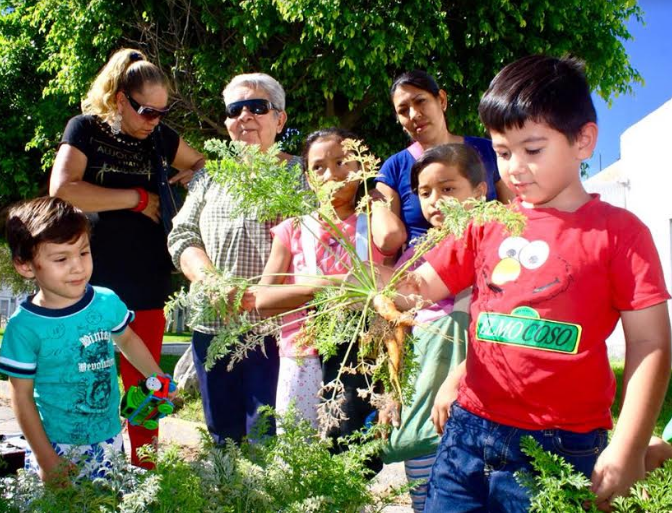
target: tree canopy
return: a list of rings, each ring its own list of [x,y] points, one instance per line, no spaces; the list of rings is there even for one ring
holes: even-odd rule
[[[174,107],[166,122],[198,148],[206,138],[225,136],[222,88],[233,76],[241,72],[264,71],[277,78],[287,91],[288,129],[282,138],[288,150],[296,152],[308,131],[333,124],[354,129],[381,158],[403,148],[407,140],[395,121],[387,90],[397,74],[417,68],[432,72],[449,96],[449,126],[454,133],[482,134],[476,110],[479,98],[496,72],[508,63],[529,53],[572,54],[585,60],[590,84],[606,99],[630,91],[632,84],[643,80],[630,65],[622,42],[630,38],[625,22],[632,16],[641,21],[643,13],[634,0],[353,0],[133,0],[118,2],[104,0],[0,0],[0,112],[0,207],[18,198],[36,195],[44,183],[67,118],[80,113],[79,104],[94,76],[114,51],[123,46],[140,48],[170,76],[174,91]]]

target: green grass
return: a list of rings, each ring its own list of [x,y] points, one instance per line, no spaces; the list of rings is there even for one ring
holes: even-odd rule
[[[202,402],[200,396],[201,395],[185,394],[181,396],[184,401],[184,405],[175,412],[174,416],[182,420],[193,422],[198,422],[205,423]]]
[[[163,341],[164,343],[168,342],[169,343],[190,343],[191,339],[191,333],[189,332],[175,333],[177,332],[167,332],[164,334]]]
[[[664,428],[672,417],[672,380],[668,386],[668,387],[662,408],[654,429],[654,434],[660,436]],[[616,424],[618,418],[620,407],[620,400],[622,389],[624,367],[622,362],[612,363],[611,365],[616,377],[617,385],[616,399],[612,407],[612,414],[614,418],[614,424]]]

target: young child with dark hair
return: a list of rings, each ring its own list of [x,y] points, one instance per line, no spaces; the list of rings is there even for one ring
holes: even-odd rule
[[[424,512],[427,490],[427,483],[440,440],[431,419],[431,409],[439,389],[449,372],[457,367],[465,358],[469,309],[471,290],[466,288],[458,297],[449,297],[418,311],[414,319],[418,325],[413,328],[413,357],[418,366],[413,396],[401,409],[399,425],[392,429],[384,448],[384,459],[386,463],[403,460],[408,482],[424,481],[410,491],[414,513]],[[440,227],[444,221],[444,216],[440,208],[440,202],[452,197],[462,202],[471,199],[485,199],[488,187],[485,168],[478,153],[468,145],[455,143],[436,146],[425,151],[412,166],[410,176],[411,190],[418,196],[423,216],[432,227]],[[395,265],[400,266],[407,262],[415,254],[415,246],[409,246]],[[381,412],[381,421],[387,422],[386,415],[397,416],[398,408],[396,412]],[[414,263],[413,268],[418,268],[425,260],[421,258]]]
[[[45,197],[19,204],[10,210],[6,228],[8,241],[15,269],[23,277],[35,280],[39,291],[21,304],[7,324],[0,352],[0,372],[9,375],[13,410],[30,447],[26,455],[26,470],[38,473],[43,480],[63,482],[79,467],[79,477],[103,477],[109,467],[107,451],[123,452],[119,411],[119,391],[114,354],[113,340],[132,364],[146,376],[162,372],[143,343],[128,326],[134,315],[111,290],[89,285],[92,263],[89,241],[90,226],[84,213],[61,199]]]
[[[581,64],[574,60],[529,56],[505,67],[492,81],[480,103],[479,113],[492,138],[502,179],[518,195],[514,206],[527,218],[523,236],[511,237],[500,224],[470,225],[463,238],[447,240],[430,252],[396,299],[400,308],[410,307],[403,294],[414,290],[435,302],[473,286],[469,343],[457,390],[450,375],[437,395],[432,416],[443,435],[429,484],[426,512],[527,512],[530,502],[527,490],[516,481],[515,472],[532,468],[520,447],[521,437],[532,436],[546,449],[561,455],[592,480],[598,508],[607,509],[612,498],[627,494],[633,483],[645,475],[645,452],[667,387],[670,365],[670,331],[666,290],[661,265],[649,230],[634,214],[604,202],[584,190],[579,175],[580,163],[592,154],[598,135],[595,111]],[[613,426],[610,410],[616,390],[605,342],[620,318],[626,336],[626,360],[621,414],[609,445],[606,432]]]

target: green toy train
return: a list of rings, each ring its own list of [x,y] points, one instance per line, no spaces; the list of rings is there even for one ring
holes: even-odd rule
[[[170,375],[153,374],[137,386],[131,386],[124,395],[121,402],[121,416],[127,419],[130,424],[137,426],[142,426],[150,430],[158,428],[158,420],[173,412],[175,408],[168,395],[175,390],[176,386]]]

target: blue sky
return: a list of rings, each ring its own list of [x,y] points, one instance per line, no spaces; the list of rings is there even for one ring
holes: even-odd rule
[[[620,96],[614,99],[611,108],[595,94],[594,100],[597,111],[600,132],[597,146],[593,158],[588,161],[590,174],[594,174],[600,171],[600,155],[602,169],[619,159],[620,150],[620,136],[625,130],[672,98],[672,22],[672,0],[639,0],[639,4],[644,12],[644,24],[637,23],[633,18],[628,23],[629,32],[635,37],[624,44],[632,66],[640,72],[645,82],[644,86],[636,84],[633,88],[633,94]]]

